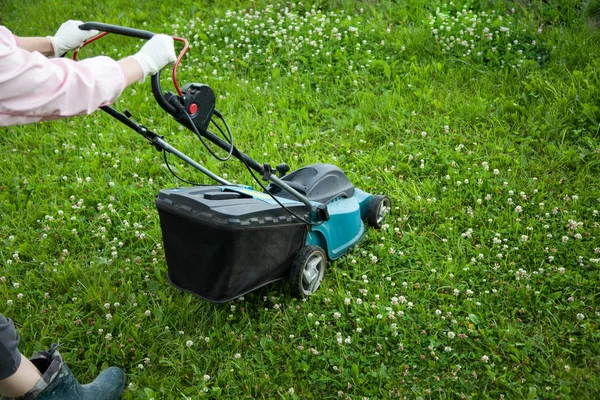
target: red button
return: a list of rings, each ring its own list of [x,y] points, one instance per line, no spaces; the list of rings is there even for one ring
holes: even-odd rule
[[[196,103],[193,103],[189,105],[188,110],[191,115],[193,115],[197,113],[198,109],[198,107]]]

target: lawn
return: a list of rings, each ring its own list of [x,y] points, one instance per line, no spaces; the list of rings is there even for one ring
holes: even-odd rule
[[[287,281],[276,282],[226,304],[212,304],[170,286],[154,198],[160,189],[185,185],[170,174],[162,157],[143,138],[103,113],[53,122],[0,129],[0,313],[15,320],[22,338],[21,351],[28,356],[56,342],[76,377],[86,383],[111,364],[123,368],[129,380],[123,399],[215,399],[562,398],[598,399],[600,392],[600,5],[596,0],[380,1],[267,2],[263,1],[107,1],[0,0],[0,22],[19,36],[51,36],[65,19],[104,22],[185,37],[191,42],[178,74],[179,83],[198,82],[211,85],[239,148],[260,162],[291,164],[292,169],[319,162],[337,164],[360,190],[391,197],[392,213],[382,230],[368,228],[364,240],[346,255],[330,264],[320,290],[304,301],[291,297]],[[115,104],[199,162],[236,183],[254,184],[241,163],[214,160],[193,134],[183,128],[155,104],[148,79],[127,90]],[[103,54],[118,58],[134,53],[144,42],[111,34],[80,51],[80,58]],[[170,155],[169,164],[182,178],[205,184],[211,180]],[[163,88],[172,90],[169,74],[163,73]]]

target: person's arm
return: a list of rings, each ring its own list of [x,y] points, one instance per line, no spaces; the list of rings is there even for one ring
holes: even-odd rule
[[[120,95],[127,85],[126,75],[117,62],[107,57],[97,57],[77,62],[67,58],[58,58],[48,59],[38,52],[30,52],[16,46],[16,42],[6,45],[6,35],[2,35],[0,27],[0,126],[33,123],[35,122],[91,113],[100,106],[110,104]]]
[[[19,47],[25,50],[30,51],[37,51],[47,57],[51,57],[55,54],[53,45],[49,38],[41,37],[17,37],[16,39]]]
[[[80,47],[88,40],[98,34],[98,31],[94,30],[85,31],[78,28],[84,22],[80,21],[70,20],[62,24],[54,36],[42,37],[15,37],[16,42],[18,47],[31,52],[36,51],[47,57],[55,57]],[[142,79],[143,79],[143,72],[140,66],[133,62],[129,57],[118,62],[124,73],[127,78],[127,85]]]
[[[84,22],[75,20],[69,20],[62,24],[57,31],[54,36],[40,37],[15,37],[18,46],[23,49],[31,52],[36,51],[47,57],[60,57],[69,51],[74,50],[82,46],[84,42],[99,33],[95,30],[82,30],[78,28]]]
[[[135,82],[142,80],[145,76],[141,66],[133,57],[129,57],[122,59],[117,62],[121,68],[126,78],[126,85],[128,86]]]
[[[164,35],[157,35],[147,42],[138,53],[117,62],[108,57],[95,57],[78,62],[65,58],[47,59],[37,52],[30,52],[18,47],[18,41],[6,28],[0,27],[0,126],[30,123],[64,117],[91,113],[100,106],[109,104],[117,98],[126,86],[156,72],[169,63],[176,60],[172,38]]]
[[[55,52],[52,42],[49,38],[43,37],[15,37],[17,44],[20,48],[31,52],[36,51],[47,57],[51,57],[54,56]],[[143,71],[140,65],[131,57],[128,57],[118,61],[118,63],[127,78],[127,85],[140,80],[144,77]]]

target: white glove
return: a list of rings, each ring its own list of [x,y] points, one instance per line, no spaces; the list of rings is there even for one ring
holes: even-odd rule
[[[144,44],[140,51],[132,56],[138,63],[141,67],[145,78],[149,75],[155,75],[161,69],[168,64],[176,61],[176,57],[173,38],[164,34],[160,34],[154,36]]]
[[[55,52],[54,56],[59,57],[72,50],[80,48],[84,42],[98,34],[98,31],[94,30],[90,30],[88,31],[79,29],[79,25],[84,23],[81,21],[70,20],[62,24],[54,36],[46,36],[50,40],[53,46]]]

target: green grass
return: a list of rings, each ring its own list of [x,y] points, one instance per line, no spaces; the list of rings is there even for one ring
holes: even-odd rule
[[[359,189],[391,196],[395,210],[384,231],[368,229],[364,241],[347,255],[330,265],[320,290],[305,302],[289,297],[286,282],[275,283],[228,304],[214,305],[172,288],[165,279],[166,267],[154,197],[159,189],[181,185],[164,167],[162,157],[139,137],[103,113],[42,124],[5,128],[0,131],[0,299],[0,312],[15,320],[22,338],[21,352],[31,354],[56,342],[77,377],[85,383],[110,364],[122,367],[129,377],[124,399],[243,398],[351,399],[424,398],[597,398],[600,394],[600,177],[600,43],[598,2],[588,1],[456,1],[454,6],[435,1],[348,1],[288,3],[248,2],[147,1],[135,6],[122,0],[69,2],[0,0],[0,20],[17,35],[51,35],[65,19],[94,20],[188,37],[192,45],[179,73],[179,81],[209,83],[241,149],[261,162],[288,162],[294,169],[315,162],[336,163]],[[126,91],[116,103],[189,155],[231,180],[253,183],[239,162],[218,163],[153,102],[148,81]],[[81,58],[103,53],[118,58],[136,51],[142,42],[111,35],[81,51]],[[175,159],[170,159],[183,177],[209,184],[209,180]],[[443,23],[451,28],[445,32],[460,43],[447,48],[439,32]],[[490,41],[483,37],[485,28],[497,33]]]

